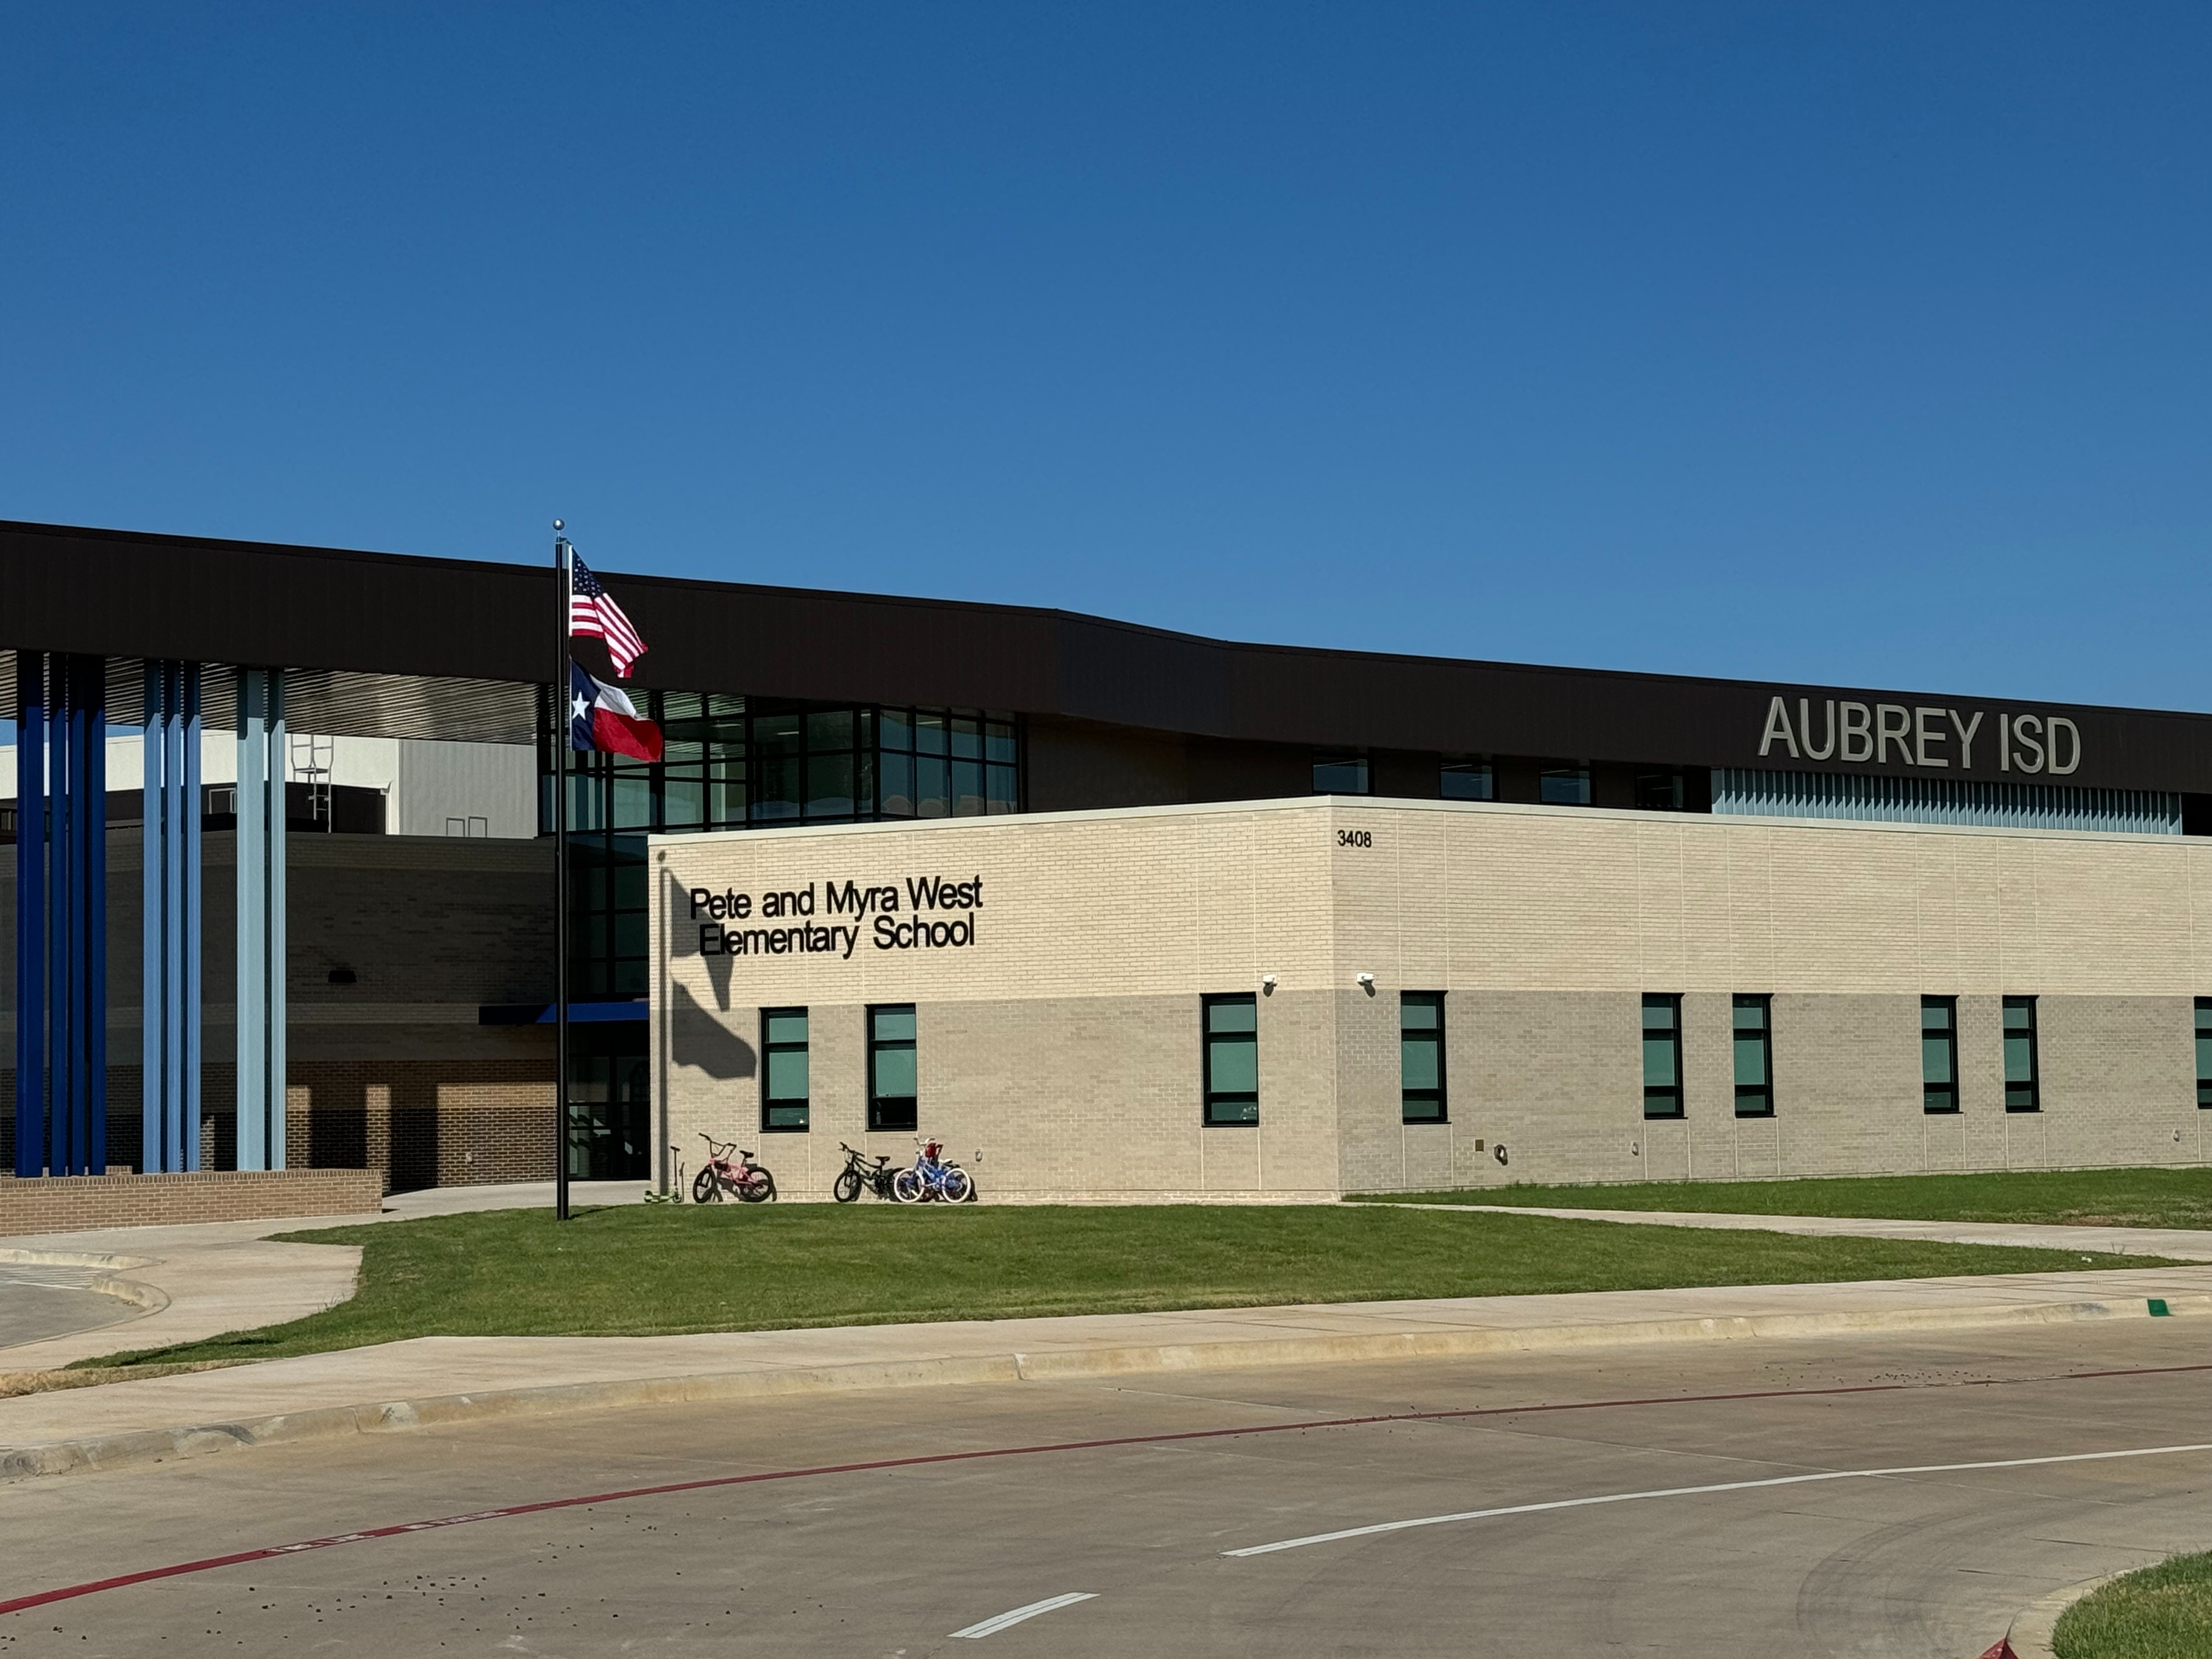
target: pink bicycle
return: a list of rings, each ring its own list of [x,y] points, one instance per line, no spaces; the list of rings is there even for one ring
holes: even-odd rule
[[[720,1201],[728,1194],[746,1203],[774,1200],[777,1196],[774,1177],[765,1167],[752,1162],[752,1153],[738,1149],[735,1142],[717,1143],[710,1134],[701,1132],[708,1146],[708,1160],[696,1176],[692,1187],[693,1201],[703,1204]]]

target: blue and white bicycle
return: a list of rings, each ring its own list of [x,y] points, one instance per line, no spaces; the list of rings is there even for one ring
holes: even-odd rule
[[[892,1198],[902,1203],[939,1201],[952,1203],[973,1201],[977,1194],[974,1179],[957,1163],[943,1158],[941,1141],[917,1141],[920,1152],[915,1165],[895,1173],[891,1183]]]

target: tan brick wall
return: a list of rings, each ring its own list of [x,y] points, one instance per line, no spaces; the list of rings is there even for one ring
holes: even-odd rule
[[[842,1138],[860,1145],[865,1004],[911,1000],[920,1008],[924,1130],[986,1152],[992,1191],[1242,1195],[1537,1180],[1738,1177],[2205,1159],[2207,1114],[2196,1111],[2189,1000],[2212,983],[2212,845],[2176,838],[1823,823],[1497,805],[1304,801],[657,840],[655,1071],[675,1138],[696,1168],[696,1127],[747,1127],[788,1192],[826,1187]],[[866,921],[853,954],[700,957],[684,890],[815,890],[815,925],[848,924],[826,909],[825,883],[896,885],[926,874],[984,882],[975,946],[925,952],[874,950]],[[1278,982],[1261,1006],[1262,1127],[1256,1133],[1198,1127],[1200,994],[1257,988],[1264,974]],[[758,1137],[757,1008],[799,1005],[813,1010],[813,1133]],[[1396,1017],[1401,989],[1448,991],[1449,1125],[1400,1123]],[[1684,994],[1685,1121],[1642,1118],[1638,999],[1647,990]],[[1776,1117],[1735,1116],[1729,997],[1740,990],[1772,996]],[[1958,996],[1962,1113],[1933,1119],[1920,1109],[1918,997]],[[2039,997],[2044,1112],[2003,1112],[1998,1004],[2005,994]],[[756,913],[731,928],[791,925]]]
[[[21,1180],[0,1176],[0,1237],[91,1229],[337,1214],[374,1213],[380,1206],[381,1182],[371,1170],[317,1170],[270,1172],[207,1172],[178,1175],[115,1175]]]
[[[1194,997],[957,1001],[917,1005],[920,1133],[939,1139],[994,1193],[1177,1196],[1306,1195],[1338,1190],[1328,995],[1310,993],[1267,997],[1260,1003],[1261,1127],[1205,1127],[1201,1121],[1199,1008]],[[810,1132],[763,1133],[758,1065],[741,1077],[716,1078],[693,1066],[671,1068],[667,1117],[687,1173],[698,1169],[703,1130],[756,1152],[790,1197],[821,1198],[844,1164],[840,1142],[906,1164],[915,1157],[915,1133],[866,1132],[866,1005],[810,1006]],[[734,1009],[730,1024],[757,1048],[757,1009]]]

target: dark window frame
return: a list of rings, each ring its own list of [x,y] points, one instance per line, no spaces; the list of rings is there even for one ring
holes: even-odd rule
[[[1961,1109],[1959,1087],[1957,997],[1923,995],[1920,1000],[1923,1115],[1957,1115]],[[1929,1045],[1930,1041],[1941,1037],[1947,1080],[1931,1079],[1929,1075]],[[1945,1023],[1939,1028],[1929,1024],[1929,1013],[1942,1012]]]
[[[811,1014],[805,1006],[781,1006],[759,1010],[762,1076],[760,1109],[760,1130],[763,1134],[810,1133],[811,1085]],[[777,1073],[777,1058],[796,1052],[805,1058],[808,1069],[808,1094],[796,1098],[775,1097],[771,1092]],[[805,1022],[806,1036],[797,1042],[771,1039],[772,1021],[794,1016]],[[775,1121],[777,1114],[796,1111],[796,1121]]]
[[[868,1004],[865,1010],[867,1060],[867,1129],[870,1133],[916,1132],[919,1121],[919,1032],[918,1004]],[[915,1091],[912,1095],[888,1096],[878,1091],[879,1058],[883,1054],[902,1051],[914,1054]],[[882,1039],[878,1033],[878,1015],[904,1012],[914,1023],[912,1037]]]
[[[1687,779],[1683,769],[1647,769],[1638,771],[1632,778],[1633,804],[1638,810],[1668,811],[1687,811]]]
[[[2009,1114],[2034,1114],[2042,1111],[2039,1071],[2039,1025],[2038,1000],[2035,996],[2004,996],[2001,1006],[2001,1038],[2004,1076],[2005,1110]],[[2027,1075],[2024,1080],[2016,1080],[2012,1077],[2014,1039],[2023,1038]],[[2016,1029],[2011,1017],[2017,1012],[2026,1014],[2025,1023]]]
[[[1640,1072],[1644,1079],[1643,1085],[1644,1117],[1654,1121],[1680,1121],[1686,1116],[1682,1059],[1681,994],[1643,994],[1640,1003],[1639,1050]],[[1655,1036],[1663,1034],[1671,1042],[1672,1085],[1653,1085],[1650,1080],[1650,1048]],[[1670,1012],[1671,1026],[1655,1029],[1650,1023],[1650,1012],[1662,1007]]]
[[[2200,1109],[2212,1109],[2212,997],[2194,998],[2194,1028],[2197,1079],[2197,1103]]]
[[[1373,769],[1370,757],[1365,750],[1316,751],[1312,759],[1313,793],[1318,794],[1354,795],[1365,796],[1373,793]],[[1324,785],[1322,775],[1324,771],[1346,768],[1357,769],[1358,779],[1356,786]]]
[[[1445,799],[1491,801],[1497,799],[1496,764],[1488,757],[1478,756],[1446,757],[1439,764],[1439,797]],[[1455,779],[1465,781],[1468,787],[1455,792],[1451,786]]]
[[[1446,994],[1443,991],[1407,991],[1400,993],[1401,1122],[1410,1126],[1449,1123],[1449,1100]],[[1418,1089],[1407,1086],[1405,1055],[1410,1040],[1422,1041],[1433,1047],[1435,1087]],[[1406,1022],[1407,1012],[1413,1007],[1433,1010],[1434,1024],[1430,1028],[1409,1029]]]
[[[1537,777],[1537,802],[1545,805],[1589,806],[1595,803],[1595,779],[1591,763],[1586,759],[1577,761],[1553,760],[1540,763]],[[1579,791],[1577,798],[1571,799],[1552,799],[1546,793],[1554,779],[1575,779]]]
[[[1735,1115],[1740,1118],[1771,1118],[1776,1111],[1772,1048],[1772,998],[1771,994],[1733,994],[1731,999],[1731,1076],[1734,1082]],[[1741,1060],[1746,1046],[1755,1046],[1764,1081],[1747,1085],[1741,1078]],[[1758,1012],[1760,1023],[1754,1028],[1745,1027],[1739,1016],[1750,1011]],[[1756,1036],[1756,1045],[1747,1045],[1745,1038]]]
[[[1258,1079],[1258,996],[1251,993],[1202,994],[1200,1024],[1201,1073],[1201,1126],[1207,1127],[1257,1128],[1260,1120]],[[1249,1039],[1254,1087],[1250,1091],[1218,1089],[1215,1085],[1215,1060],[1217,1039]],[[1249,1008],[1253,1020],[1249,1032],[1231,1030],[1217,1032],[1212,1023],[1216,1008]]]

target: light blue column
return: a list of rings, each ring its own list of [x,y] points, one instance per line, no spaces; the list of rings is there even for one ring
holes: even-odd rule
[[[145,667],[143,912],[142,1074],[143,1168],[150,1171],[173,1172],[198,1168],[201,915],[199,906],[200,820],[198,769],[200,672],[197,665],[149,660]]]
[[[237,823],[237,1031],[238,1167],[242,1170],[282,1170],[284,1166],[285,1006],[285,743],[282,671],[243,669],[239,672]]]

